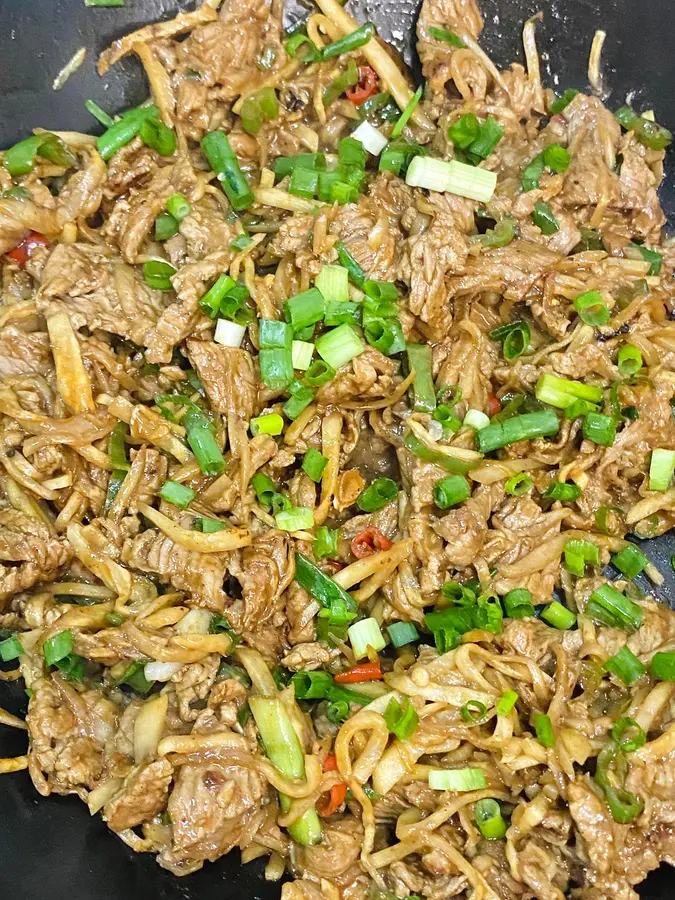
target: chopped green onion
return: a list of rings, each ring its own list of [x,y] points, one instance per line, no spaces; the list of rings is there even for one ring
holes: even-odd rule
[[[176,269],[170,263],[157,260],[149,260],[143,264],[143,276],[147,285],[153,289],[165,291],[172,289],[171,277],[176,273]]]
[[[336,241],[335,248],[338,254],[338,258],[340,265],[347,269],[349,278],[357,287],[362,288],[365,281],[365,274],[362,268],[349,251],[342,241]]]
[[[275,698],[250,697],[249,706],[254,719],[266,754],[277,770],[286,777],[297,781],[306,778],[303,748],[301,744],[291,718],[283,702]],[[318,844],[322,838],[321,824],[313,805],[298,819],[289,826],[288,831],[295,841],[304,846]],[[292,802],[285,794],[279,794],[281,810],[288,812]]]
[[[333,379],[336,373],[334,368],[322,360],[314,360],[306,371],[305,380],[311,387],[319,387]]]
[[[564,606],[558,600],[553,600],[541,614],[541,618],[554,627],[561,630],[566,630],[571,628],[576,622],[577,618],[575,614]]]
[[[644,260],[645,261],[650,263],[650,267],[647,274],[649,276],[656,276],[660,274],[662,266],[663,258],[661,254],[642,245],[633,243],[632,246],[636,248]]]
[[[650,664],[650,672],[653,677],[661,681],[675,681],[675,652],[656,652],[653,657]]]
[[[485,233],[480,236],[480,243],[482,247],[487,249],[500,248],[508,244],[515,238],[518,231],[517,223],[515,219],[509,216],[505,216],[496,222],[495,229],[487,229]]]
[[[524,193],[539,188],[539,180],[545,168],[544,157],[543,153],[539,153],[534,157],[526,167],[521,174],[521,183]]]
[[[479,452],[488,453],[496,449],[521,441],[557,434],[559,427],[558,417],[552,409],[539,411],[515,416],[497,424],[493,422],[485,428],[478,431],[476,436]]]
[[[230,242],[230,249],[234,250],[239,252],[244,250],[252,244],[253,240],[248,234],[242,233]]]
[[[225,461],[211,429],[208,420],[201,411],[195,408],[189,408],[182,420],[182,425],[186,428],[188,444],[194,453],[201,471],[204,475],[218,475],[222,473],[225,467]]]
[[[638,115],[628,106],[616,110],[615,117],[623,128],[633,133],[638,142],[652,150],[663,150],[672,142],[671,132],[646,118]]]
[[[234,280],[228,274],[222,274],[205,294],[201,298],[199,302],[202,311],[208,315],[213,319],[218,315],[223,300],[235,286]]]
[[[315,280],[315,286],[319,291],[327,303],[340,303],[349,301],[349,275],[348,271],[344,266],[330,265],[325,265]]]
[[[34,167],[36,156],[60,166],[68,168],[74,165],[76,160],[72,153],[63,140],[56,135],[49,132],[41,132],[20,142],[3,152],[3,165],[13,177],[29,174]]]
[[[307,408],[314,398],[314,391],[309,387],[298,382],[293,382],[289,388],[291,396],[285,403],[283,407],[283,411],[286,416],[293,421]]]
[[[150,117],[143,120],[139,129],[139,135],[143,142],[162,156],[166,157],[171,156],[175,153],[177,144],[175,132],[157,118]]]
[[[177,192],[171,195],[166,202],[165,206],[168,213],[170,214],[179,222],[191,213],[191,206],[182,194]]]
[[[296,168],[302,168],[312,170],[326,170],[326,159],[324,153],[306,153],[297,155],[290,157],[277,157],[273,162],[271,166],[277,179],[283,178],[291,174]]]
[[[492,340],[502,341],[504,357],[509,361],[512,361],[522,355],[528,348],[530,341],[530,329],[527,323],[522,321],[512,323],[501,326],[490,331],[488,336]]]
[[[555,744],[555,739],[553,729],[552,722],[549,716],[545,714],[534,714],[533,721],[537,738],[542,745],[547,748],[552,748]]]
[[[621,508],[613,506],[601,506],[595,512],[594,518],[597,529],[604,534],[619,534],[622,530],[622,522],[624,514]]]
[[[288,189],[290,194],[308,199],[314,198],[317,193],[319,181],[319,172],[303,168],[297,168],[292,171],[289,182]]]
[[[289,38],[285,45],[286,51],[290,57],[299,59],[304,63],[309,64],[318,61],[321,57],[321,50],[304,34],[298,33]]]
[[[261,349],[259,353],[259,360],[261,377],[266,386],[271,390],[276,391],[285,387],[293,380],[293,373],[292,354],[290,349],[273,348],[271,349]]]
[[[477,117],[474,113],[468,113],[463,115],[448,128],[448,137],[457,148],[464,149],[468,149],[478,136],[480,132],[480,123]]]
[[[576,484],[563,482],[554,482],[545,490],[542,496],[543,499],[565,502],[572,502],[581,497],[582,491]]]
[[[646,742],[646,736],[644,731],[640,725],[633,719],[628,717],[624,717],[617,720],[612,729],[612,737],[620,749],[625,753],[633,752],[642,747]],[[627,737],[629,733],[633,736]]]
[[[322,320],[325,312],[325,300],[321,292],[316,287],[310,289],[287,300],[284,305],[285,315],[295,332]]]
[[[357,325],[361,324],[362,303],[349,301],[339,302],[328,301],[326,305],[326,312],[324,318],[324,325],[329,327],[344,324],[350,324]]]
[[[628,686],[632,686],[635,682],[645,674],[646,670],[644,666],[626,644],[616,654],[608,659],[604,665],[604,669],[615,675]]]
[[[317,340],[315,345],[318,354],[330,367],[336,370],[361,354],[365,349],[362,341],[354,329],[348,323],[326,332]]]
[[[675,469],[675,451],[659,448],[652,450],[649,475],[649,488],[653,491],[664,491],[668,489],[671,483]]]
[[[564,91],[562,95],[557,97],[549,106],[549,113],[552,115],[558,115],[563,112],[563,111],[579,92],[576,89],[570,88]]]
[[[279,435],[283,432],[284,422],[282,417],[276,413],[271,413],[250,419],[250,429],[253,436],[260,434]]]
[[[391,356],[400,352],[407,348],[401,325],[397,319],[391,319],[385,320],[369,318],[364,324],[364,335],[368,343],[387,356]]]
[[[434,26],[429,26],[428,29],[429,34],[434,38],[442,42],[450,44],[457,48],[464,48],[465,44],[461,38],[453,32],[445,28]]]
[[[463,475],[456,474],[450,475],[438,481],[434,484],[433,491],[434,503],[440,509],[448,509],[461,503],[468,499],[471,495],[471,488],[468,481]]]
[[[334,581],[326,575],[302,553],[297,553],[296,560],[295,580],[315,599],[329,612],[329,616],[338,624],[351,621],[355,617],[356,603],[352,597]],[[319,530],[317,528],[317,539]]]
[[[496,711],[499,716],[506,716],[512,711],[518,699],[518,695],[516,691],[512,690],[507,690],[501,697],[496,706]]]
[[[378,621],[374,618],[370,617],[357,621],[348,628],[348,634],[355,659],[359,660],[369,655],[369,650],[377,652],[386,647],[386,641],[381,632]]]
[[[199,516],[195,521],[193,526],[194,530],[204,533],[216,533],[225,530],[227,526],[224,522]]]
[[[490,419],[486,414],[479,410],[475,409],[469,409],[465,416],[462,424],[477,431],[487,427],[490,423]]]
[[[324,60],[337,57],[357,49],[367,44],[375,33],[375,27],[373,23],[367,22],[356,30],[342,37],[323,48],[321,52],[321,59]]]
[[[159,494],[164,500],[181,509],[186,509],[195,497],[195,492],[188,487],[180,483],[168,479],[164,484],[161,489]]]
[[[156,118],[159,113],[157,106],[151,106],[134,108],[123,115],[120,120],[106,130],[96,141],[98,151],[104,161],[108,161],[119,149],[127,144],[138,134],[142,124],[148,119]]]
[[[468,152],[471,162],[487,159],[492,153],[503,137],[505,131],[504,126],[499,123],[489,115],[481,125],[479,133],[477,137],[468,148]]]
[[[324,471],[328,463],[328,459],[315,448],[309,448],[306,452],[302,464],[302,470],[316,483],[320,482]]]
[[[635,375],[643,366],[643,358],[639,349],[633,345],[625,344],[618,351],[618,364],[619,373],[624,377],[629,377]]]
[[[548,205],[543,200],[538,200],[535,204],[532,216],[533,223],[540,229],[543,235],[549,236],[559,231],[559,224],[552,211]]]
[[[564,547],[565,563],[566,567],[572,574],[580,577],[584,575],[586,563],[597,567],[600,564],[599,549],[596,545],[590,542],[581,540],[568,540]]]
[[[603,393],[601,388],[585,384],[581,382],[567,379],[545,372],[539,379],[535,388],[535,395],[538,400],[549,405],[564,409],[572,403],[577,397],[597,404],[602,401]]]
[[[271,506],[273,496],[277,493],[275,484],[268,475],[258,472],[251,479],[251,484],[255,491],[259,502],[265,506]]]
[[[359,80],[359,73],[354,59],[350,57],[346,69],[337,76],[323,91],[322,100],[324,107],[328,107],[336,100],[349,88],[357,84]]]
[[[407,344],[406,349],[409,370],[416,372],[412,390],[414,409],[419,412],[432,412],[436,405],[436,399],[432,373],[432,353],[431,346],[427,344]]]
[[[430,448],[424,444],[410,431],[405,438],[405,446],[409,451],[422,460],[435,463],[450,473],[465,474],[477,466],[477,461],[468,461],[460,456],[454,455],[450,447],[447,452]]]
[[[596,291],[587,291],[577,296],[574,301],[574,307],[579,316],[584,323],[591,326],[598,326],[605,325],[609,320],[611,315],[600,293]]]
[[[415,92],[407,104],[400,117],[392,129],[391,136],[394,139],[398,138],[407,124],[419,102],[422,96],[423,88],[421,84]]]
[[[395,481],[389,478],[384,477],[376,479],[361,492],[356,501],[357,506],[364,512],[368,513],[376,511],[380,509],[388,503],[397,498],[398,494],[398,487]]]
[[[621,784],[617,784],[617,777],[625,781],[626,760],[623,751],[614,743],[608,743],[598,757],[594,779],[603,791],[613,819],[621,824],[628,824],[640,814],[644,807],[644,801],[630,792]]]
[[[261,89],[253,94],[246,96],[242,104],[240,113],[242,126],[249,134],[257,134],[264,123],[279,117],[279,103],[276,93],[273,88],[268,86]]]
[[[270,319],[261,319],[259,322],[259,344],[261,349],[286,349],[290,350],[292,345],[292,329],[289,324],[281,321]]]
[[[400,704],[395,698],[391,698],[386,708],[384,715],[385,722],[389,731],[395,735],[400,741],[405,741],[411,737],[418,727],[419,721],[418,715],[409,698],[406,696]]]
[[[604,584],[595,590],[591,595],[585,607],[584,614],[601,624],[627,631],[634,631],[638,629],[643,619],[643,613],[642,608],[626,597],[610,584]]]
[[[230,202],[234,210],[238,211],[247,208],[253,203],[254,197],[250,187],[242,172],[237,158],[226,135],[220,131],[207,133],[201,141],[201,148]]]
[[[553,143],[545,148],[544,153],[544,163],[548,168],[557,173],[562,173],[566,171],[569,166],[570,160],[570,155],[568,150],[564,148],[558,143]]]
[[[505,489],[506,493],[512,496],[522,496],[530,492],[533,487],[533,479],[525,472],[521,472],[514,475],[507,480],[505,484]]]
[[[328,558],[334,558],[338,556],[338,544],[339,530],[330,528],[322,525],[316,528],[314,542],[313,540],[312,551],[317,559]]]
[[[130,465],[127,460],[125,440],[128,430],[127,424],[123,422],[119,422],[110,434],[108,448],[108,453],[111,462],[115,470],[129,471]]]
[[[110,128],[115,124],[113,119],[92,99],[85,100],[85,107],[89,113],[106,128]]]
[[[495,172],[479,168],[453,160],[449,162],[422,156],[415,156],[411,162],[406,175],[406,182],[409,186],[425,188],[436,191],[447,192],[485,203],[491,199],[497,182],[497,176]]]
[[[8,662],[18,658],[25,652],[17,636],[13,635],[8,638],[0,642],[0,659],[5,662]]]
[[[312,362],[312,358],[314,350],[314,344],[303,341],[294,340],[292,343],[292,364],[294,369],[304,371],[308,370]]]
[[[365,149],[361,143],[353,137],[349,136],[340,140],[338,147],[338,162],[339,166],[347,167],[348,170],[352,167],[363,170],[365,168],[367,157]]]
[[[73,635],[71,630],[65,630],[53,636],[44,642],[43,647],[43,654],[45,661],[48,666],[54,665],[64,659],[72,653],[73,647]]]
[[[594,412],[588,412],[584,418],[583,423],[583,435],[585,439],[600,445],[608,447],[612,446],[616,437],[616,423],[613,417]]]
[[[431,769],[428,774],[428,782],[430,787],[435,790],[463,792],[483,789],[487,787],[487,779],[483,768],[476,768],[450,769]]]
[[[314,510],[303,507],[293,507],[289,510],[285,510],[278,512],[275,516],[275,520],[278,528],[288,532],[295,532],[310,529],[314,527]]]
[[[485,839],[490,840],[500,839],[504,838],[507,828],[506,824],[502,816],[500,805],[496,800],[489,798],[483,798],[476,803],[474,807],[474,816],[477,827]]]
[[[375,156],[379,156],[388,143],[388,139],[375,127],[369,122],[364,120],[352,133],[350,136],[359,141],[369,154]]]
[[[179,223],[173,216],[165,212],[159,214],[155,222],[155,239],[160,242],[166,241],[179,232]]]
[[[508,592],[503,599],[505,613],[508,618],[517,618],[530,617],[534,616],[534,606],[531,592],[525,588],[516,588]]]
[[[649,558],[644,554],[634,545],[630,544],[623,549],[618,553],[612,556],[612,563],[623,575],[630,579],[634,579],[639,574],[643,571],[650,562]]]
[[[469,724],[482,722],[486,718],[487,710],[486,705],[477,700],[470,700],[462,706],[460,711],[461,717],[464,722]]]
[[[447,431],[455,433],[461,428],[462,422],[452,412],[452,408],[446,404],[441,404],[436,408],[432,414],[432,418],[436,421],[440,422],[444,429],[444,433]]]
[[[419,634],[415,625],[411,622],[398,621],[387,626],[387,631],[390,639],[394,647],[398,648],[409,644],[419,639]]]
[[[465,584],[450,581],[443,584],[441,591],[443,598],[456,605],[465,606],[470,606],[475,604],[477,600],[476,596],[476,592]]]

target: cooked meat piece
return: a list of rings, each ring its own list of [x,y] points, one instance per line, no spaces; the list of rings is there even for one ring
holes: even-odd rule
[[[171,679],[175,686],[176,698],[181,719],[185,722],[195,721],[200,713],[199,703],[207,698],[215,681],[220,663],[220,658],[215,654],[211,654],[199,662],[184,667],[177,673]]]
[[[189,356],[205,389],[213,410],[225,415],[234,414],[247,422],[255,414],[257,398],[256,375],[251,356],[246,350],[224,347],[212,342],[189,340],[187,344]]]
[[[141,346],[146,346],[166,305],[162,294],[147,287],[136,270],[102,252],[98,248],[83,244],[58,244],[52,252],[43,271],[40,289],[36,301],[41,313],[66,311],[75,330],[86,326],[90,331],[101,329],[128,339]]]
[[[0,606],[15,594],[32,587],[34,585],[54,578],[58,573],[59,569],[67,564],[73,556],[72,550],[67,542],[56,537],[51,529],[39,520],[12,509],[0,510]]]
[[[103,809],[103,816],[112,830],[117,832],[136,827],[160,814],[166,806],[174,768],[167,759],[159,759],[151,762],[143,763],[128,775],[120,791]]]
[[[374,348],[367,348],[362,354],[340,369],[334,378],[319,389],[316,396],[317,401],[324,406],[335,405],[361,397],[386,397],[393,389],[392,377],[396,367],[393,361]]]
[[[158,862],[178,874],[181,865],[188,864],[192,872],[207,860],[213,861],[236,846],[249,846],[262,822],[266,788],[264,779],[253,770],[227,762],[225,757],[198,764],[186,764],[181,766],[168,802],[168,811],[172,827],[173,840],[171,849],[160,854]]]
[[[79,792],[84,788],[92,789],[96,786],[104,768],[104,749],[106,740],[114,732],[116,713],[114,705],[94,691],[81,694],[57,675],[33,681],[26,720],[30,739],[29,770],[36,788],[44,797],[53,791],[59,794]]]
[[[225,555],[215,553],[203,554],[181,547],[156,529],[149,529],[134,538],[127,540],[122,551],[122,559],[129,566],[142,572],[156,574],[163,583],[172,584],[175,589],[185,591],[192,597],[192,603],[221,613],[227,599],[222,587],[228,563]]]
[[[48,376],[53,370],[53,366],[48,335],[44,332],[40,331],[31,332],[22,330],[19,326],[10,323],[0,330],[0,378],[6,378],[17,375],[34,375]]]
[[[327,645],[321,642],[310,642],[312,643],[297,644],[292,651],[282,659],[281,664],[294,671],[313,671],[327,667],[329,663],[339,657],[339,651],[332,649]]]

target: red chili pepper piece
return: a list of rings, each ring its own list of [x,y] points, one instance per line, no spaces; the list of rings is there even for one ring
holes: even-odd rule
[[[17,246],[7,253],[6,255],[23,267],[25,266],[36,247],[49,247],[49,241],[42,235],[34,231],[29,231]]]
[[[345,672],[339,674],[334,677],[334,681],[342,684],[355,683],[378,680],[382,680],[383,676],[381,671],[380,660],[357,665]]]
[[[357,84],[347,89],[345,93],[347,97],[355,106],[359,106],[367,100],[371,96],[377,92],[378,77],[376,71],[369,65],[359,66],[359,80]]]
[[[488,397],[487,408],[487,413],[490,418],[502,411],[502,406],[499,400],[494,393],[490,393]]]
[[[391,549],[392,543],[377,527],[369,527],[355,536],[351,543],[351,550],[354,556],[359,559],[372,555],[375,551],[385,551]]]

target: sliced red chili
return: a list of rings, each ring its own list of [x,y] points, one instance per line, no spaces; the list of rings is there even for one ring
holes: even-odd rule
[[[359,80],[356,85],[347,89],[345,93],[347,97],[355,106],[359,106],[363,103],[370,97],[377,92],[378,78],[376,71],[368,65],[359,66]]]
[[[345,672],[339,674],[334,677],[335,682],[344,684],[351,683],[357,683],[378,680],[382,680],[382,676],[380,660],[357,665]]]
[[[343,783],[334,785],[330,790],[329,797],[325,804],[317,806],[317,811],[323,818],[334,814],[345,801],[347,789],[347,785]],[[329,754],[324,760],[322,768],[322,772],[338,771],[337,760],[335,754]]]
[[[490,393],[488,397],[487,408],[487,413],[490,418],[499,413],[502,409],[501,403],[494,393]]]
[[[25,266],[36,247],[49,247],[49,241],[42,235],[34,231],[29,231],[19,244],[5,255],[9,257],[23,267]]]
[[[377,527],[369,527],[355,536],[351,543],[351,550],[354,556],[359,559],[372,555],[375,551],[385,551],[391,549],[392,543]]]

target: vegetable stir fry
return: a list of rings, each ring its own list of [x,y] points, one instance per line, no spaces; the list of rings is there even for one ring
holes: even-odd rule
[[[479,44],[482,16],[474,2],[423,1],[416,29],[424,82],[418,87],[369,22],[359,23],[335,0],[319,0],[307,19],[284,32],[280,4],[257,0],[207,0],[199,8],[118,39],[99,59],[100,74],[129,54],[137,54],[148,76],[149,100],[121,113],[87,102],[100,134],[38,131],[0,154],[0,678],[26,683],[27,720],[0,711],[1,726],[27,729],[27,755],[0,761],[0,773],[27,769],[40,795],[76,793],[126,843],[182,877],[238,847],[244,863],[265,856],[268,880],[283,879],[283,900],[630,899],[650,869],[675,858],[672,831],[675,742],[675,614],[649,594],[664,581],[641,540],[675,526],[675,258],[656,193],[671,135],[647,110],[606,108],[595,93],[553,92],[541,82],[533,19],[523,28],[526,64],[500,72]],[[594,39],[588,80],[598,88],[602,33]]]

